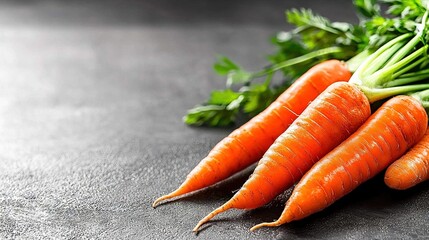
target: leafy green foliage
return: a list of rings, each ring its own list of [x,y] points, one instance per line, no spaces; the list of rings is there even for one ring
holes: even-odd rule
[[[205,103],[190,110],[184,118],[185,123],[191,125],[224,126],[232,124],[237,120],[238,115],[243,114],[247,117],[253,117],[263,110],[276,99],[278,95],[286,89],[288,85],[317,63],[332,58],[347,60],[364,48],[366,39],[362,28],[348,23],[333,22],[306,9],[293,9],[286,12],[286,17],[289,23],[297,27],[289,32],[280,32],[270,40],[277,50],[268,56],[269,66],[255,72],[245,70],[241,66],[225,56],[219,56],[213,67],[214,71],[221,76],[226,76],[226,90],[214,90]],[[306,54],[312,53],[316,51],[334,47],[338,46],[342,51],[322,52],[301,61],[293,61],[293,64],[285,64]],[[282,73],[281,80],[282,84],[277,86],[271,85],[271,79],[278,70]],[[258,83],[252,80],[263,77],[267,79],[262,83]],[[235,91],[231,89],[239,89]]]
[[[407,19],[402,19],[398,17],[394,18],[388,18],[381,16],[376,16],[364,22],[365,28],[369,37],[368,48],[376,49],[385,43],[397,36],[403,33],[409,32],[413,32],[415,30],[416,26],[415,22]]]
[[[238,65],[228,58],[224,56],[219,56],[213,67],[214,70],[218,75],[223,76],[224,76],[233,71],[239,70],[240,68]]]
[[[229,104],[240,97],[240,94],[230,89],[227,89],[223,90],[216,90],[212,91],[211,95],[207,102],[207,104],[220,105],[227,105]]]
[[[326,18],[315,14],[309,9],[293,9],[286,12],[288,22],[296,26],[293,32],[295,36],[300,38],[308,50],[314,50],[336,45],[341,46],[345,49],[349,47],[356,51],[356,44],[362,41],[361,36],[356,36],[355,34],[363,32],[354,31],[355,28],[359,28],[359,26],[355,26],[351,24],[343,22],[331,22]]]
[[[381,0],[381,1],[389,6],[387,13],[396,16],[398,16],[410,18],[415,18],[418,16],[422,16],[426,10],[427,6],[429,6],[429,0]]]
[[[285,90],[284,86],[271,87],[266,83],[262,84],[252,84],[251,86],[242,88],[241,91],[245,97],[245,101],[243,105],[243,112],[249,116],[252,117],[256,115],[262,111],[266,108]]]
[[[285,12],[287,21],[297,27],[289,32],[280,32],[272,38],[272,43],[277,47],[277,51],[268,57],[269,61],[274,65],[315,51],[334,46],[340,47],[341,51],[330,54],[318,56],[306,61],[295,64],[286,68],[282,69],[285,78],[295,79],[304,73],[312,66],[322,61],[332,58],[347,60],[364,48],[365,44],[360,44],[365,41],[364,33],[360,27],[352,24],[341,22],[332,22],[325,18],[307,9],[292,9]]]
[[[298,57],[307,53],[309,51],[304,44],[297,39],[294,39],[292,34],[289,32],[279,32],[273,37],[272,37],[271,41],[277,48],[276,52],[268,56],[268,60],[273,64],[280,63],[288,60],[289,59]],[[299,64],[282,70],[285,77],[292,78],[295,76],[303,75],[301,74],[307,70],[307,69],[303,64]]]
[[[353,2],[355,6],[357,11],[363,16],[369,18],[370,18],[381,15],[380,14],[380,6],[381,5],[377,4],[377,0],[354,0]]]
[[[219,127],[228,126],[235,122],[237,109],[228,110],[225,106],[211,105],[205,105],[203,106],[198,106],[188,111],[186,116],[184,116],[183,120],[186,124],[190,125],[199,126],[205,125],[210,126],[215,126]]]
[[[348,60],[362,52],[372,52],[386,42],[403,33],[417,31],[416,21],[428,7],[429,0],[354,0],[354,4],[361,19],[359,25],[342,22],[333,22],[307,9],[294,9],[286,11],[285,15],[288,22],[296,28],[288,32],[282,31],[270,39],[275,48],[275,52],[268,55],[269,65],[261,70],[253,72],[245,69],[225,56],[220,56],[213,67],[218,75],[226,77],[226,89],[213,91],[205,103],[190,110],[184,118],[185,123],[191,125],[224,126],[234,124],[240,114],[249,118],[264,110],[292,82],[317,63],[333,58],[341,60]],[[282,84],[277,86],[273,86],[271,79],[274,75],[278,78],[281,72],[280,80]],[[341,51],[322,51],[336,46]],[[381,4],[387,5],[387,12],[381,12]],[[267,78],[262,84],[254,80],[260,78]],[[310,55],[310,58],[301,58],[306,55]],[[362,58],[353,58],[356,65],[356,59]]]
[[[404,33],[410,32],[414,32],[418,29],[417,26],[420,21],[422,16],[426,10],[426,6],[429,4],[429,0],[354,0],[354,4],[358,12],[366,18],[362,19],[361,20],[360,24],[366,32],[367,41],[366,48],[369,49],[375,50],[383,44]],[[388,7],[383,13],[380,6]]]
[[[253,73],[248,72],[243,69],[238,65],[228,58],[224,56],[220,56],[213,66],[214,71],[219,75],[222,76],[226,75],[227,77],[227,81],[226,83],[228,87],[230,87],[234,84],[244,84],[250,81],[253,77]]]
[[[426,10],[420,14],[421,10],[414,5],[404,7],[402,2],[392,1],[388,1],[393,4],[398,4],[388,6],[388,12],[393,14],[400,15],[387,18],[380,16],[376,16],[366,23],[369,31],[374,31],[384,37],[399,34],[397,36],[376,50],[373,55],[363,62],[353,76],[350,82],[359,83],[363,87],[364,91],[370,102],[377,101],[394,95],[408,93],[423,90],[428,88],[429,84],[425,84],[419,81],[427,80],[429,76],[429,72],[426,67],[428,62],[428,50],[427,37],[429,30],[429,26],[428,21],[429,11]],[[402,12],[394,12],[399,8]],[[411,3],[417,3],[415,0]],[[422,84],[413,84],[419,82]]]
[[[230,125],[235,121],[240,105],[243,100],[243,96],[241,94],[230,89],[223,90],[216,90],[212,92],[210,97],[207,101],[205,105],[199,106],[189,110],[187,114],[184,118],[184,122],[189,125],[194,125],[199,126],[203,125],[214,126],[226,126]]]
[[[202,125],[222,127],[234,124],[239,114],[240,110],[250,117],[254,116],[263,110],[284,91],[285,87],[269,87],[269,82],[260,83],[244,86],[238,91],[234,91],[230,89],[212,91],[211,96],[204,105],[197,106],[189,110],[187,114],[184,118],[184,122],[189,125],[200,126]]]

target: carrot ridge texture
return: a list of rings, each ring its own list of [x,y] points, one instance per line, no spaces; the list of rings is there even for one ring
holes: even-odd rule
[[[265,110],[234,131],[228,136],[217,144],[209,153],[188,175],[183,183],[174,191],[155,200],[152,207],[155,207],[162,201],[173,198],[207,187],[227,178],[251,165],[259,160],[265,152],[280,134],[284,132],[295,119],[302,113],[309,103],[315,99],[318,95],[330,85],[335,82],[342,81],[348,81],[352,75],[343,62],[336,60],[328,60],[313,67],[298,79]]]
[[[345,82],[337,82],[328,87],[321,95],[316,98],[282,135],[278,138],[261,159],[253,173],[240,190],[227,202],[201,220],[194,229],[194,231],[217,214],[232,208],[243,209],[252,209],[263,206],[300,179],[309,168],[317,161],[343,141],[361,126],[370,115],[370,104],[366,96],[356,85]]]
[[[262,223],[250,229],[254,230],[261,227],[271,227],[301,219],[325,208],[383,170],[391,163],[402,155],[408,149],[422,138],[427,128],[428,117],[420,102],[409,96],[397,96],[387,101],[351,136],[313,166],[305,175],[296,186],[285,207],[279,219],[270,223]]]
[[[399,159],[392,163],[387,169],[385,173],[384,181],[387,186],[393,189],[401,190],[405,190],[410,188],[420,183],[429,179],[429,128],[422,139],[405,154]]]

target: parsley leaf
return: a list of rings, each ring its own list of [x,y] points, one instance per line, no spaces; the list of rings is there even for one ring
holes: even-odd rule
[[[376,3],[378,1],[376,0],[354,0],[353,2],[355,7],[360,14],[365,17],[370,18],[381,15],[380,14],[380,5]]]
[[[253,72],[245,70],[241,66],[225,56],[219,56],[213,67],[216,74],[226,77],[226,90],[214,90],[208,99],[202,104],[190,109],[184,119],[185,123],[190,125],[225,126],[233,124],[237,121],[239,115],[243,115],[247,118],[253,117],[263,110],[271,103],[295,80],[310,68],[321,61],[333,58],[341,60],[348,60],[366,47],[368,40],[362,26],[339,22],[333,22],[307,9],[291,9],[285,13],[288,22],[296,27],[290,32],[281,31],[270,39],[275,48],[275,52],[268,55],[269,65],[260,70]],[[276,82],[280,85],[273,85],[271,79],[275,76],[279,78]],[[266,79],[262,82],[254,80],[264,78]]]
[[[218,74],[218,75],[223,76],[227,75],[229,72],[238,70],[242,67],[239,67],[238,65],[228,58],[224,56],[219,56],[217,60],[213,66],[214,71]]]

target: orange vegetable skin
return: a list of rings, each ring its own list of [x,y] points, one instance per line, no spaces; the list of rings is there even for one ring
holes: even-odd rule
[[[403,190],[408,189],[420,183],[429,179],[429,128],[425,135],[422,140],[421,140],[399,159],[393,163],[388,167],[386,171],[384,180],[387,186],[391,188],[399,190]]]
[[[263,206],[279,194],[299,180],[308,169],[318,160],[343,141],[362,125],[370,115],[370,105],[367,98],[360,89],[353,84],[342,82],[331,84],[319,97],[318,96],[296,120],[274,143],[259,162],[254,172],[239,191],[226,203],[211,213],[198,223],[194,230],[195,232],[204,223],[216,215],[231,208],[246,209],[251,209]]]
[[[212,185],[231,176],[258,161],[269,147],[279,135],[285,131],[289,126],[318,95],[330,85],[335,82],[342,81],[348,81],[352,75],[344,63],[337,60],[330,60],[321,63],[308,70],[303,76],[298,79],[264,111],[236,130],[216,145],[210,152],[189,174],[180,187],[171,193],[163,196],[159,198],[153,203],[153,207],[157,206],[161,201],[180,196]]]
[[[383,170],[396,159],[400,157],[408,149],[422,138],[426,130],[428,118],[426,113],[420,102],[410,96],[398,96],[389,100],[380,107],[354,134],[315,164],[305,175],[297,185],[287,203],[283,212],[277,221],[269,223],[264,223],[254,226],[251,230],[266,226],[276,226],[306,217],[325,208]]]

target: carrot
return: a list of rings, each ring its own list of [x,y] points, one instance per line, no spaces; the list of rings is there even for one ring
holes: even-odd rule
[[[231,208],[244,209],[251,209],[263,206],[283,191],[291,186],[302,177],[305,172],[318,160],[343,141],[362,125],[370,115],[370,105],[368,99],[356,85],[344,82],[339,82],[331,85],[318,97],[308,107],[295,121],[274,143],[259,162],[254,172],[239,191],[227,202],[202,219],[193,230],[197,232],[199,227],[216,215]]]
[[[210,152],[189,174],[179,188],[169,194],[163,196],[154,201],[153,207],[156,207],[161,201],[177,197],[209,186],[221,181],[258,161],[265,152],[279,135],[285,131],[289,126],[318,95],[330,85],[335,82],[342,81],[346,81],[351,77],[351,73],[346,67],[344,63],[337,60],[328,60],[313,67],[298,79],[264,111],[236,130],[216,145]]]
[[[387,186],[394,189],[403,190],[408,189],[420,183],[429,179],[429,128],[426,132],[424,137],[404,155],[389,166],[386,170],[384,180]]]
[[[420,101],[410,96],[395,96],[382,105],[354,134],[325,156],[310,169],[296,186],[291,196],[287,202],[284,210],[279,219],[270,223],[262,223],[250,229],[254,230],[262,227],[269,227],[276,226],[306,217],[325,208],[383,170],[391,163],[402,155],[409,148],[421,139],[427,128],[428,117]]]

